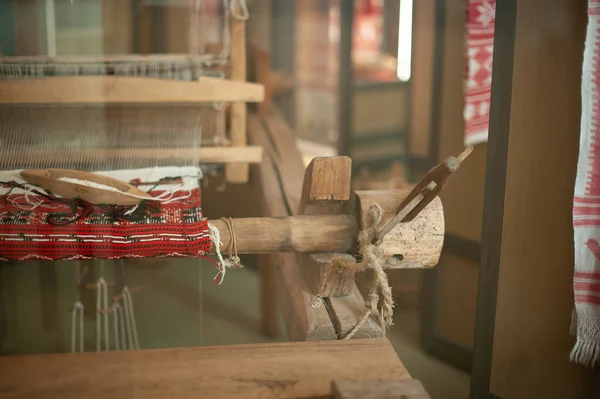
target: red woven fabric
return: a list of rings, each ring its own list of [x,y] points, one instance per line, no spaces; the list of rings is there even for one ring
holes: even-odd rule
[[[99,207],[93,207],[89,216],[68,225],[53,225],[48,222],[48,216],[52,215],[58,222],[72,220],[74,216],[73,211],[68,205],[46,201],[43,205],[31,210],[23,210],[30,208],[24,198],[7,198],[0,196],[0,260],[20,260],[35,259],[48,260],[71,259],[113,259],[133,257],[203,256],[210,250],[210,240],[207,220],[202,216],[200,190],[195,188],[191,193],[184,191],[175,194],[173,198],[181,198],[172,202],[159,204],[157,210],[148,209],[145,217],[135,221],[115,220],[109,212]],[[29,201],[38,202],[42,197],[30,196]],[[160,195],[161,191],[151,191],[152,196]]]
[[[492,72],[496,0],[468,0],[467,19],[467,44],[468,76],[466,81],[464,114],[465,122],[465,145],[473,145],[487,141],[488,131],[491,90]]]

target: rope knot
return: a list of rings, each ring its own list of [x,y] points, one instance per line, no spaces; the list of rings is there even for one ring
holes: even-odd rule
[[[383,214],[382,208],[376,202],[368,208],[369,223],[369,227],[364,228],[358,235],[358,253],[362,259],[360,263],[355,265],[359,271],[369,269],[373,269],[373,278],[371,287],[367,299],[365,303],[367,310],[366,314],[361,320],[344,339],[350,339],[360,328],[366,321],[370,315],[378,315],[380,323],[385,335],[385,330],[393,325],[393,309],[394,305],[392,291],[388,281],[387,275],[384,270],[391,265],[389,261],[379,248],[373,242],[376,236],[378,226],[381,222]],[[336,265],[340,261],[333,258],[330,262],[330,266]],[[379,299],[380,301],[379,291],[383,299],[380,309],[378,311]]]

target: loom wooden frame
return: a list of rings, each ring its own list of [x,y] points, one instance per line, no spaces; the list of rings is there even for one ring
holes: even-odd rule
[[[246,20],[230,17],[229,79],[220,79],[203,77],[194,82],[123,76],[99,76],[53,77],[12,81],[0,81],[0,104],[78,104],[101,103],[107,104],[206,103],[232,103],[228,114],[230,121],[228,147],[202,149],[203,155],[210,158],[210,162],[225,164],[225,173],[227,181],[234,183],[247,183],[249,178],[249,164],[262,161],[262,150],[258,148],[240,151],[241,147],[247,147],[246,126],[247,102],[260,102],[264,100],[264,85],[247,82],[246,63]],[[201,60],[211,61],[218,65],[217,59],[210,54],[195,56],[157,54],[150,55],[67,56],[63,57],[36,56],[0,57],[0,62],[6,63],[25,62],[115,62],[185,60]],[[237,11],[241,12],[240,5],[236,3]]]

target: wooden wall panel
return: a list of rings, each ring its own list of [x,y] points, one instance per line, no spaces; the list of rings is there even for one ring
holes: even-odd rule
[[[398,85],[380,86],[375,86],[367,89],[359,90],[355,89],[353,99],[354,103],[353,107],[354,111],[352,115],[352,133],[354,138],[374,134],[379,134],[387,132],[399,132],[408,126],[407,100],[408,102],[408,88],[406,85],[396,84]]]
[[[436,331],[439,336],[466,349],[471,349],[473,345],[477,293],[478,263],[447,253],[442,256],[440,263],[442,283],[440,287],[439,298],[441,298],[439,304]]]
[[[584,0],[537,0],[516,2],[516,29],[512,83],[505,194],[502,230],[490,392],[505,399],[534,398],[600,398],[600,374],[586,371],[583,367],[569,362],[569,356],[574,340],[569,334],[573,297],[572,285],[573,262],[572,200],[578,151],[581,110],[581,71],[588,3]]]
[[[132,22],[133,20],[131,2],[118,0],[106,0],[102,3],[104,40],[104,54],[126,54],[131,53],[133,40],[132,29]]]

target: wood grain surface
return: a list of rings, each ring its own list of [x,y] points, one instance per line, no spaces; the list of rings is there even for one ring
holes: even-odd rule
[[[49,354],[0,357],[0,397],[8,399],[44,398],[51,399],[85,398],[90,399],[121,398],[131,399],[142,398],[231,399],[244,398],[310,398],[331,396],[331,380],[366,378],[406,379],[410,377],[387,339],[288,343],[186,348],[73,354]]]

